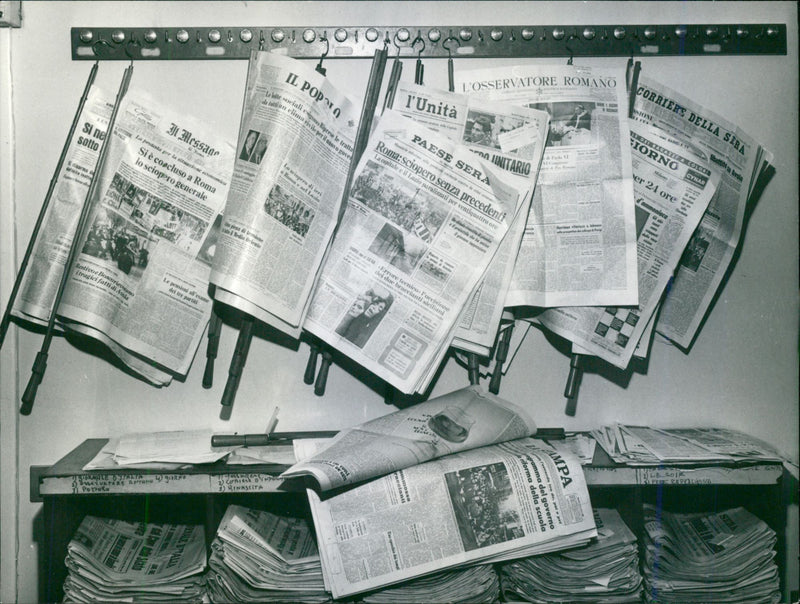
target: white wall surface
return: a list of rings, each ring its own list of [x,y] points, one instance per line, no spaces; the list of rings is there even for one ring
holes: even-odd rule
[[[529,409],[539,425],[586,429],[613,422],[662,426],[721,426],[739,429],[772,442],[796,464],[798,460],[798,102],[797,6],[794,2],[40,2],[23,2],[23,28],[0,31],[0,307],[4,307],[92,63],[71,60],[69,33],[72,26],[236,26],[429,25],[735,23],[786,23],[789,55],[753,57],[643,57],[642,71],[736,123],[774,153],[777,172],[752,216],[740,261],[689,355],[656,340],[647,371],[614,379],[593,373],[584,375],[576,416],[565,416],[563,392],[570,359],[533,328],[524,338],[502,384],[501,395]],[[42,335],[13,326],[0,356],[0,469],[1,550],[0,601],[36,602],[38,540],[33,523],[41,524],[41,505],[28,502],[28,467],[53,463],[87,438],[118,436],[126,432],[206,428],[227,432],[260,430],[265,426],[275,405],[280,406],[278,430],[340,429],[392,411],[372,385],[336,366],[332,366],[324,398],[317,397],[301,380],[309,350],[305,344],[279,342],[262,332],[254,339],[230,420],[219,419],[224,380],[237,332],[226,324],[222,334],[214,388],[201,388],[205,342],[185,382],[158,389],[134,379],[100,358],[56,337],[52,343],[47,371],[30,417],[16,413]],[[132,84],[219,127],[235,141],[246,72],[246,61],[137,62]],[[354,94],[364,94],[370,60],[328,60],[328,77],[344,82]],[[450,359],[433,390],[433,396],[467,385],[467,372]],[[115,92],[124,63],[102,62],[97,82]],[[797,512],[791,509],[788,554],[797,590]],[[426,85],[447,86],[445,61],[426,63]],[[615,64],[626,59],[579,59],[589,65]],[[409,78],[414,66],[409,62],[403,74]]]

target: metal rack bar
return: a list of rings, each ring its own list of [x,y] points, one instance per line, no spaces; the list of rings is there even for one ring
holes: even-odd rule
[[[75,27],[71,29],[72,60],[179,60],[248,59],[251,51],[260,49],[284,53],[295,58],[317,58],[327,50],[327,58],[371,58],[376,50],[388,46],[401,56],[428,58],[466,57],[485,58],[550,57],[781,55],[787,54],[787,29],[785,24],[688,24],[477,26],[435,26],[227,27]]]

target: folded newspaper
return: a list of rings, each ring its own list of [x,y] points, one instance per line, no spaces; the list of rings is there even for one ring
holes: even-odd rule
[[[632,307],[562,307],[545,310],[535,319],[553,332],[580,346],[583,354],[595,355],[621,368],[626,368],[647,326],[650,322],[689,240],[695,230],[715,192],[720,178],[717,169],[704,157],[699,156],[676,141],[667,139],[665,131],[634,121],[630,127],[630,142],[633,155],[633,169],[636,217],[639,305]]]
[[[284,478],[310,476],[316,480],[321,490],[326,491],[367,480],[453,453],[532,435],[536,432],[536,425],[525,410],[492,394],[483,392],[478,386],[471,386],[383,416],[342,432],[328,442],[324,448],[308,458],[302,459],[280,475]]]
[[[475,97],[399,81],[395,91],[393,108],[400,113],[455,141],[462,142],[473,152],[510,173],[527,180],[531,193],[520,200],[507,234],[489,265],[483,278],[464,307],[451,346],[483,356],[489,356],[498,331],[507,293],[530,210],[533,189],[536,183],[548,132],[549,114],[545,111]]]
[[[612,424],[591,431],[592,435],[615,462],[631,465],[650,465],[710,462],[728,463],[754,461],[782,461],[779,453],[770,445],[759,439],[735,430],[723,428],[680,428],[660,429],[643,426]]]
[[[213,602],[260,602],[269,601],[313,603],[330,601],[330,595],[325,591],[319,556],[312,531],[304,519],[285,517],[252,508],[231,504],[227,508],[212,542],[207,581],[209,596]]]
[[[81,117],[81,125],[70,145],[57,183],[56,196],[43,223],[13,311],[14,316],[47,324],[84,201],[90,206],[85,231],[78,234],[78,254],[70,272],[57,313],[62,326],[104,342],[131,370],[155,385],[164,385],[188,372],[211,312],[211,300],[208,290],[212,228],[223,207],[229,186],[234,149],[231,143],[207,125],[132,88],[121,100],[113,133],[106,135],[112,106],[103,92],[92,88]],[[99,145],[108,135],[107,152],[99,173],[95,174]],[[98,181],[92,199],[85,199],[93,178]]]
[[[705,155],[707,161],[719,168],[721,178],[716,195],[709,204],[682,257],[673,282],[663,303],[655,329],[680,347],[690,348],[734,259],[736,250],[742,243],[748,215],[773,173],[773,156],[748,134],[719,115],[650,78],[641,77],[637,88],[634,109],[634,119],[658,126],[696,151]]]
[[[322,270],[305,325],[306,329],[402,392],[424,392],[448,350],[462,310],[498,249],[523,198],[531,192],[527,180],[508,173],[459,144],[389,109],[381,117],[356,168],[345,211]]]
[[[130,522],[87,515],[82,521],[67,547],[66,565],[69,572],[64,584],[64,602],[135,602],[202,601],[206,599],[205,581],[202,575],[207,564],[205,535],[203,525],[188,525]]]
[[[556,64],[533,64],[455,71],[455,91],[479,98],[498,100],[546,111],[550,114],[549,132],[530,213],[506,300],[506,306],[531,306],[630,305],[638,303],[636,244],[628,112],[629,101],[624,67],[614,68]]]
[[[312,290],[338,220],[358,122],[358,107],[326,78],[304,62],[272,53],[254,51],[250,59],[234,170],[210,281],[216,286],[215,299],[235,307],[294,337],[299,337]]]
[[[308,495],[317,536],[326,588],[337,598],[371,590],[447,569],[480,562],[498,562],[582,545],[597,534],[584,475],[577,458],[561,454],[542,442],[530,437],[453,454],[401,470],[324,499],[310,488]],[[296,441],[299,457],[312,454],[319,441]]]

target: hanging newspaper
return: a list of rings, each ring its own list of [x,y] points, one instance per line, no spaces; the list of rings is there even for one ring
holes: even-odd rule
[[[460,141],[477,154],[511,173],[526,178],[531,189],[535,186],[548,129],[549,116],[546,112],[510,104],[484,100],[404,82],[399,82],[395,92],[393,109],[455,141]],[[518,207],[507,234],[490,264],[483,279],[465,306],[451,346],[489,357],[499,326],[506,296],[529,213],[531,195],[527,195]]]
[[[340,433],[311,458],[302,460],[281,474],[282,478],[308,475],[313,477],[324,491],[360,482],[457,452],[528,436],[536,432],[536,425],[525,409],[491,394],[482,392],[478,386],[471,386],[380,417]]]
[[[462,146],[390,110],[383,114],[358,164],[344,214],[320,277],[305,328],[406,394],[424,390],[447,350],[461,310],[495,253],[521,200],[528,192],[526,180],[508,175]]]
[[[173,374],[186,375],[210,315],[211,301],[207,291],[210,266],[208,251],[211,229],[225,202],[233,157],[233,147],[209,127],[176,110],[163,107],[145,94],[129,89],[121,104],[93,198],[85,201],[92,207],[58,311],[59,318],[66,327],[102,341],[136,373],[157,385],[168,384]],[[109,103],[91,93],[87,116],[76,139],[76,151],[70,154],[60,177],[59,200],[43,226],[19,311],[38,314],[46,322],[60,275],[45,264],[51,263],[63,271],[74,228],[94,171],[99,142],[103,140],[110,110]]]
[[[96,165],[102,141],[105,139],[113,104],[103,92],[94,85],[90,90],[78,121],[78,125],[69,144],[61,171],[57,176],[52,199],[33,248],[28,267],[24,274],[12,313],[16,317],[44,326],[48,324],[52,309],[79,217]]]
[[[722,175],[717,193],[705,213],[681,260],[677,273],[663,304],[656,326],[657,331],[683,348],[690,347],[742,240],[748,208],[754,204],[772,173],[772,155],[741,129],[704,107],[651,79],[642,77],[637,88],[634,110],[634,118],[657,126],[705,153],[712,164],[719,167]]]
[[[562,455],[536,439],[525,438],[450,455],[399,471],[322,500],[312,489],[308,491],[327,588],[338,598],[454,567],[477,562],[494,562],[573,547],[585,543],[597,534],[584,476],[577,458]],[[311,454],[316,441],[296,441],[298,459]]]
[[[633,191],[628,126],[628,99],[624,69],[546,65],[522,65],[455,72],[456,91],[485,98],[505,101],[547,111],[550,115],[549,133],[530,213],[506,301],[506,306],[535,306],[630,305],[638,303],[636,246]]]
[[[250,61],[232,183],[225,208],[211,279],[216,288],[214,297],[298,338],[312,289],[338,219],[358,121],[358,108],[326,78],[301,61],[267,52],[252,52]]]
[[[718,172],[710,169],[709,162],[686,148],[665,139],[664,131],[639,123],[632,123],[630,137],[632,151],[638,246],[638,263],[639,305],[634,307],[563,307],[548,309],[537,317],[539,322],[552,331],[581,346],[584,350],[621,368],[626,368],[643,333],[650,320],[690,238],[712,198],[720,178]]]
[[[53,196],[43,220],[26,269],[11,314],[21,319],[43,326],[48,324],[83,205],[95,171],[101,146],[105,138],[113,105],[112,98],[94,85],[89,92],[75,131],[67,149],[64,162],[56,179]],[[85,325],[72,324],[73,329],[103,342],[125,365],[152,384],[165,385],[171,381],[172,375],[153,367],[150,363],[131,354],[100,331]],[[57,320],[54,324],[54,331],[63,331],[64,326]],[[113,244],[106,240],[107,246]]]

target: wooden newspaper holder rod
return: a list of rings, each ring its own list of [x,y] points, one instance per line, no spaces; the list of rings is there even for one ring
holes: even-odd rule
[[[133,61],[124,72],[122,79],[109,120],[107,135],[102,141],[94,174],[88,189],[70,247],[68,255],[55,297],[52,309],[41,348],[36,357],[32,369],[32,373],[22,397],[21,415],[30,415],[36,397],[36,393],[45,373],[49,348],[52,338],[56,315],[72,267],[79,251],[79,243],[86,228],[90,212],[91,205],[90,201],[94,195],[107,151],[120,103],[127,90],[133,70]]]
[[[303,380],[305,384],[310,385],[314,383],[317,370],[317,362],[320,351],[320,344],[314,336],[311,336],[309,343],[310,351],[309,356],[305,370]]]
[[[569,416],[575,416],[576,412],[578,395],[584,371],[583,366],[583,359],[584,355],[576,353],[572,353],[570,359],[570,368],[564,392],[567,401],[565,409],[565,414]],[[628,60],[626,68],[626,84],[629,96],[629,101],[628,112],[629,118],[633,116],[636,92],[641,65],[640,61],[634,61],[632,53]]]
[[[515,323],[515,318],[512,311],[504,310],[501,319],[500,329],[497,338],[497,344],[495,352],[495,364],[493,368],[489,385],[489,391],[494,394],[498,394],[499,392],[503,366],[507,359],[510,343]]]
[[[400,81],[403,67],[402,62],[400,59],[400,50],[398,46],[398,53],[393,61],[386,92],[384,100],[383,111],[393,106],[396,90],[396,84]]]
[[[567,401],[565,409],[565,414],[569,416],[575,416],[577,404],[577,399],[580,385],[583,373],[583,355],[576,353],[572,353],[570,360],[570,367],[567,381],[564,392]]]
[[[212,311],[210,316],[207,334],[206,367],[205,367],[202,382],[203,388],[210,389],[213,385],[214,364],[218,351],[222,322],[220,315],[215,310],[212,301]]]
[[[347,202],[354,171],[367,144],[371,130],[371,126],[380,97],[380,92],[386,64],[388,39],[386,39],[383,49],[375,50],[364,101],[354,144],[354,149],[344,187],[342,209]],[[328,373],[332,360],[332,353],[327,344],[320,343],[320,351],[322,357],[319,370],[314,386],[314,393],[318,396],[324,395]],[[309,366],[313,360],[309,358]],[[310,354],[314,354],[313,347]]]
[[[241,376],[249,351],[250,345],[252,340],[255,318],[248,314],[243,314],[238,337],[237,340],[229,369],[228,377],[221,401],[223,407],[232,407],[238,388]]]
[[[412,50],[418,42],[422,43],[418,53],[415,65],[415,76],[414,83],[422,86],[424,82],[424,66],[422,60],[422,54],[425,49],[425,42],[418,31],[417,36],[411,44]]]
[[[225,407],[232,407],[249,350],[253,335],[254,320],[252,316],[247,315],[242,318],[242,323],[229,370],[228,378],[221,403]],[[323,67],[323,62],[328,53],[329,45],[327,37],[323,36],[320,40],[326,42],[326,49],[321,54],[318,63],[314,69],[324,77],[327,69]],[[304,382],[309,383],[309,370],[307,366]],[[263,50],[263,40],[258,47]],[[316,366],[316,356],[313,361],[313,365]],[[309,359],[309,366],[313,360]]]
[[[470,385],[478,385],[480,381],[480,360],[478,354],[471,352],[466,352],[468,379]],[[459,40],[451,35],[442,42],[442,47],[448,52],[448,61],[447,65],[448,73],[448,89],[451,93],[455,91],[454,78],[454,67],[451,50],[448,43],[452,41],[457,43],[460,46]],[[423,47],[420,51],[417,62],[417,72],[414,76],[420,79],[417,83],[422,84],[423,72],[421,62],[421,54],[424,49],[424,40]]]
[[[72,123],[67,136],[46,194],[21,263],[4,313],[0,325],[0,348],[1,350],[10,322],[12,309],[40,230],[42,224],[47,213],[54,189],[79,120],[98,70],[99,63],[97,60],[92,67],[82,94]]]

